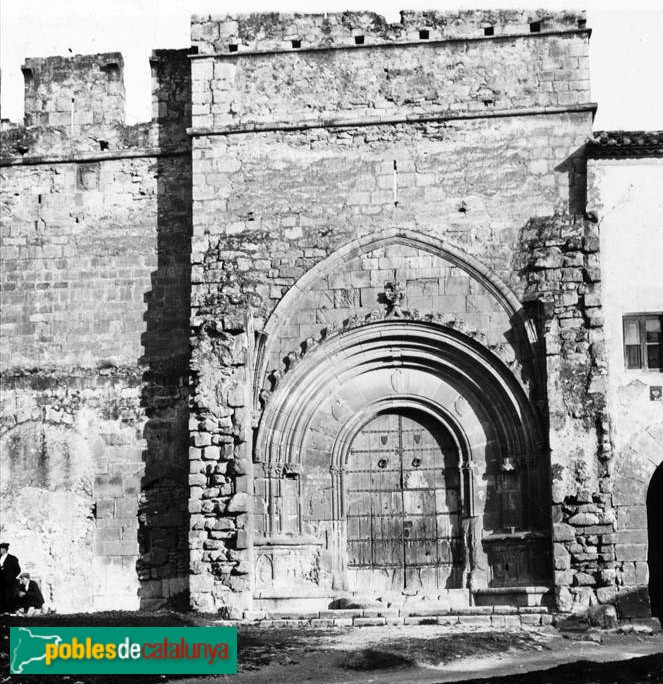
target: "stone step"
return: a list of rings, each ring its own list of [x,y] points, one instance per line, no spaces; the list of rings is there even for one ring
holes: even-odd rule
[[[400,608],[395,607],[375,608],[340,608],[336,610],[283,610],[275,611],[253,610],[244,612],[244,620],[310,620],[314,619],[331,620],[342,618],[380,618],[403,617],[407,618],[472,617],[487,615],[538,615],[551,613],[547,606],[474,606],[466,608]]]
[[[311,618],[307,619],[295,618],[267,618],[252,622],[266,628],[329,628],[370,627],[396,625],[437,625],[451,627],[485,629],[518,629],[530,627],[545,626],[553,624],[553,615],[545,611],[541,611],[505,615],[496,613],[490,614],[454,614],[419,616],[389,616],[363,617],[363,616],[328,618]]]
[[[475,590],[473,594],[476,606],[500,606],[521,608],[524,607],[540,607],[552,605],[553,597],[552,589],[547,586],[539,586],[534,585],[530,586],[494,587]]]
[[[455,609],[429,608],[425,607],[398,609],[397,607],[344,609],[275,611],[245,611],[244,620],[255,622],[270,622],[277,626],[300,626],[305,623],[315,626],[347,625],[367,626],[386,624],[462,624],[490,624],[492,618],[501,618],[495,622],[508,623],[504,618],[514,618],[521,621],[525,615],[527,624],[550,617],[550,609],[545,606],[480,606]]]
[[[254,603],[255,610],[271,615],[287,616],[291,619],[319,617],[319,612],[327,609],[332,597],[327,596],[306,595],[298,596],[290,596],[278,594],[270,594],[256,597]]]

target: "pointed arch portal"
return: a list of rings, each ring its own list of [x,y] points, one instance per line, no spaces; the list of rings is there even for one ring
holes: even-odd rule
[[[542,583],[549,572],[546,533],[549,523],[547,452],[536,413],[523,389],[503,362],[481,343],[458,330],[431,321],[387,319],[344,330],[321,343],[284,375],[265,407],[255,439],[256,483],[255,523],[261,542],[256,543],[257,566],[271,571],[258,573],[258,593],[285,580],[331,592],[343,590],[374,596],[406,591],[431,596],[446,590],[476,586]],[[279,574],[276,548],[289,557],[289,574]]]

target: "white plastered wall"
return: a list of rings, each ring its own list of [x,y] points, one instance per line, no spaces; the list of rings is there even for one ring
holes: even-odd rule
[[[663,373],[655,371],[627,370],[624,363],[622,320],[627,313],[663,313],[663,158],[636,158],[632,159],[597,159],[588,161],[588,209],[597,213],[600,227],[604,314],[608,364],[608,398],[615,455],[613,463],[617,517],[616,564],[618,585],[624,590],[645,586],[647,579],[647,536],[646,493],[652,473],[663,460],[663,402],[650,400],[650,388],[663,385]],[[646,602],[646,592],[640,592],[642,599],[636,602]],[[635,605],[625,610],[637,609]]]

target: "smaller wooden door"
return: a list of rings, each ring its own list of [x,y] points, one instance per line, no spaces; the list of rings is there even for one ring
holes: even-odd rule
[[[348,567],[377,572],[383,577],[388,575],[390,588],[427,589],[458,588],[462,579],[462,544],[460,530],[461,504],[459,462],[457,448],[446,431],[434,428],[425,420],[412,415],[390,413],[377,416],[358,433],[351,446],[346,472],[346,503]]]

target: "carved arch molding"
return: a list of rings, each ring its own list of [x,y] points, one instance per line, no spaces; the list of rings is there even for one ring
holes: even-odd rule
[[[279,580],[296,580],[313,591],[332,592],[340,589],[375,595],[412,588],[425,594],[438,594],[442,589],[541,583],[549,570],[542,561],[546,556],[546,531],[549,527],[548,456],[540,421],[525,391],[502,360],[479,341],[454,328],[430,321],[398,319],[371,321],[327,337],[284,375],[266,405],[254,441],[255,480],[256,590],[259,595],[278,590]],[[403,425],[403,417],[432,433],[430,450],[437,444],[443,452],[438,460],[440,472],[457,470],[457,501],[449,505],[451,480],[440,477],[427,487],[408,472],[395,477],[390,499],[384,497],[384,480],[367,475],[364,527],[376,550],[385,540],[407,535],[407,499],[415,501],[419,518],[426,518],[425,501],[437,500],[422,528],[442,525],[440,516],[454,517],[454,531],[436,537],[436,549],[425,562],[434,568],[453,562],[453,576],[417,566],[408,574],[397,565],[408,554],[392,549],[387,555],[393,562],[373,558],[373,551],[359,564],[348,543],[348,469],[352,470],[356,489],[357,462],[367,474],[387,460],[369,449],[356,447],[374,425]],[[391,537],[378,530],[377,508],[383,507],[381,521],[392,514],[401,521]],[[402,429],[394,454],[403,462]],[[408,459],[417,468],[421,458]]]

